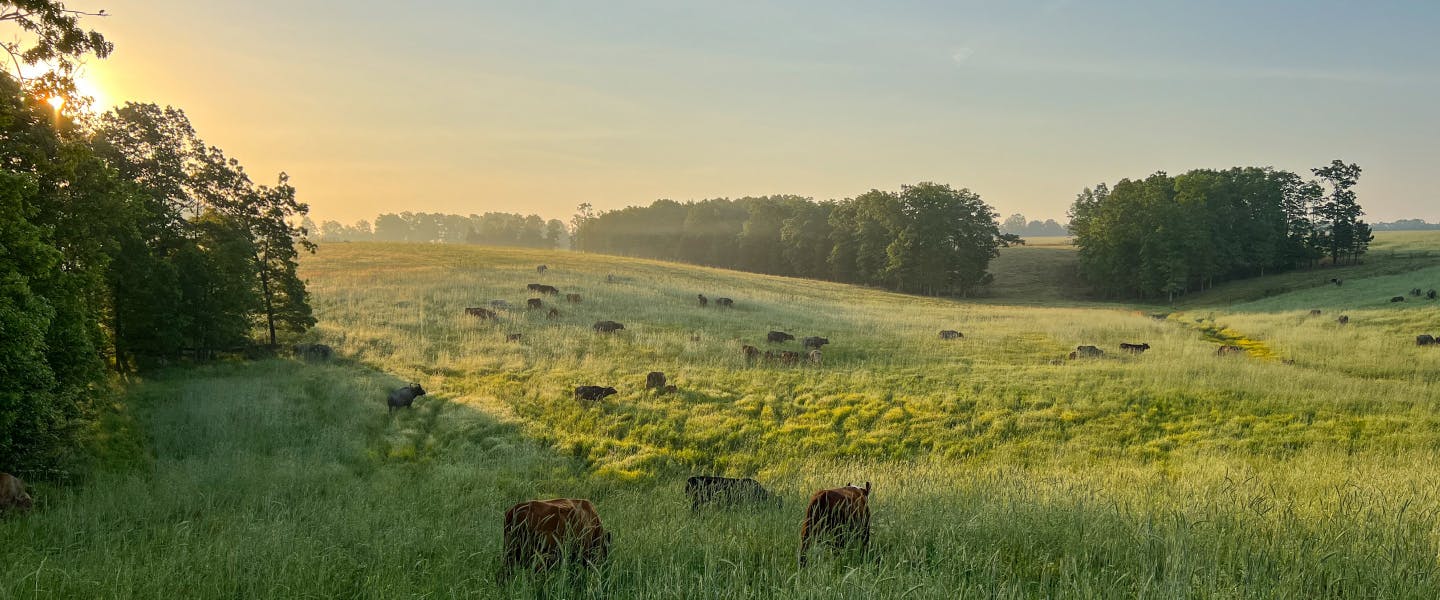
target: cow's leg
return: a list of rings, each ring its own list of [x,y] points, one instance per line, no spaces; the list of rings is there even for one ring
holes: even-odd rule
[[[804,569],[807,565],[807,556],[811,540],[811,530],[810,532],[811,523],[808,518],[802,525],[801,540],[797,557],[798,567]]]

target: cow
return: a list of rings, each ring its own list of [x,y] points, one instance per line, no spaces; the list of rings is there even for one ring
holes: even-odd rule
[[[565,297],[568,303],[577,304],[582,302],[582,298],[580,294],[576,293],[567,293]]]
[[[675,393],[678,391],[678,387],[672,384],[668,384],[663,388],[661,393],[668,394]]]
[[[733,307],[733,300],[727,297],[720,297],[715,300],[717,306],[722,307],[728,308]]]
[[[522,338],[523,334],[519,333],[508,333],[506,336],[506,342],[520,342]]]
[[[711,505],[726,507],[750,504],[768,504],[773,502],[777,508],[781,507],[781,499],[768,491],[755,480],[750,478],[732,478],[712,476],[693,476],[686,479],[685,494],[690,501],[692,511],[699,510],[702,506]]]
[[[648,372],[646,379],[646,389],[663,389],[666,385],[666,378],[663,372]]]
[[[1090,345],[1082,345],[1076,347],[1075,355],[1079,357],[1099,357],[1103,356],[1104,352],[1096,346]]]
[[[503,300],[493,300],[490,302],[490,306],[497,309],[510,309],[511,305],[507,301]]]
[[[772,343],[783,343],[790,340],[794,340],[796,338],[789,333],[777,331],[770,331],[767,335],[767,342]]]
[[[527,291],[539,292],[542,287],[542,284],[536,283],[529,283],[526,287]]]
[[[692,334],[690,337],[690,341],[693,342],[700,342],[702,338],[701,339],[701,335],[697,334]]]
[[[544,274],[548,269],[547,265],[542,264],[537,266],[536,269],[537,274]]]
[[[1151,348],[1148,343],[1135,344],[1122,343],[1119,346],[1122,351],[1136,354],[1140,354]]]
[[[709,299],[705,295],[701,294],[697,294],[699,306],[703,308],[708,306]]]
[[[1426,298],[1432,300],[1437,300],[1437,292],[1435,289],[1431,289],[1426,292]]]
[[[808,349],[818,349],[830,343],[827,338],[819,337],[805,337],[802,342],[802,347]]]
[[[400,408],[411,408],[414,400],[418,397],[428,393],[417,383],[412,383],[407,386],[391,391],[388,396],[387,403],[390,411]]]
[[[868,548],[870,533],[870,510],[868,504],[871,487],[868,480],[863,488],[848,484],[844,487],[817,491],[812,496],[806,509],[800,535],[801,539],[797,559],[800,568],[807,566],[809,546],[813,543],[828,544],[838,549],[850,546],[857,537],[862,554]]]
[[[1235,345],[1223,345],[1216,349],[1216,356],[1223,356],[1243,354],[1245,351],[1242,347]]]
[[[1416,341],[1416,346],[1426,346],[1435,345],[1436,341],[1435,337],[1429,334],[1422,334],[1417,336]]]
[[[9,473],[0,473],[0,516],[11,511],[21,512],[30,510],[33,506],[33,499],[26,491],[23,481]]]
[[[1404,296],[1395,296],[1390,299],[1391,304],[1392,303],[1402,302],[1406,301]]]
[[[579,386],[574,389],[574,396],[576,400],[599,401],[611,395],[619,393],[614,387],[607,387],[588,385],[583,386]]]
[[[539,285],[535,291],[547,295],[558,295],[559,291],[558,288],[552,286],[546,285]]]
[[[498,315],[494,312],[488,309],[480,307],[469,307],[465,308],[465,315],[473,316],[485,320],[493,320],[498,319]]]
[[[818,349],[814,349],[809,351],[806,356],[809,363],[818,366],[822,364],[823,360],[823,355],[822,351]]]
[[[1336,322],[1340,325],[1344,325],[1348,324],[1350,320],[1347,315],[1342,315],[1337,318]]]
[[[1420,297],[1423,293],[1420,288],[1412,288],[1409,293],[1411,296]]]
[[[1343,285],[1343,280],[1335,278],[1330,278],[1329,282],[1336,286],[1340,286]]]
[[[546,319],[555,319],[560,317],[562,313],[555,308],[551,308],[546,314]]]
[[[787,351],[781,351],[779,355],[779,361],[784,365],[795,365],[799,364],[802,355],[798,352],[785,350]]]
[[[591,326],[596,332],[603,333],[612,333],[615,331],[625,329],[624,325],[618,322],[605,320],[606,321],[598,321]]]
[[[584,499],[558,498],[517,503],[505,512],[503,530],[503,565],[501,569],[501,580],[510,577],[517,566],[529,567],[537,573],[554,567],[566,559],[573,559],[585,566],[597,566],[607,558],[612,539],[611,534],[605,530],[592,502]]]
[[[314,360],[323,361],[331,359],[334,354],[333,348],[325,344],[301,344],[295,344],[292,348],[295,356],[308,360]]]
[[[606,282],[609,283],[616,283],[617,279],[613,274],[607,274],[606,277]]]
[[[742,352],[747,362],[752,361],[760,357],[761,351],[757,348],[750,345],[742,345]]]
[[[537,309],[543,309],[544,305],[542,299],[538,298],[531,298],[527,300],[527,308],[532,310]]]
[[[941,330],[939,333],[939,338],[943,340],[951,340],[961,338],[963,338],[963,333],[953,330]]]
[[[1309,315],[1312,316],[1318,316],[1322,315],[1322,311],[1319,309],[1313,309],[1309,311]]]

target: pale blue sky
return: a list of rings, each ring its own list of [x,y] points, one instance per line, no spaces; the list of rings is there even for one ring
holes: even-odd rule
[[[1003,213],[1061,219],[1075,193],[1087,185],[1161,171],[1257,164],[1301,171],[1339,157],[1362,165],[1361,199],[1374,221],[1416,216],[1440,222],[1440,201],[1428,181],[1440,160],[1440,2],[1041,1],[712,3],[638,2],[209,2],[154,0],[104,5],[72,0],[74,7],[107,8],[114,16],[93,23],[118,45],[113,59],[91,69],[110,102],[135,98],[184,107],[205,137],[262,174],[288,169],[317,218],[351,221],[383,211],[528,212],[566,219],[580,201],[608,209],[664,197],[680,200],[779,192],[834,199],[929,179],[972,189]]]

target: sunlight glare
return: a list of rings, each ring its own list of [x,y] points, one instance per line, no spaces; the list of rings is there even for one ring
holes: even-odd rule
[[[47,101],[55,110],[59,111],[65,102],[64,98],[60,96],[55,96],[48,99]]]

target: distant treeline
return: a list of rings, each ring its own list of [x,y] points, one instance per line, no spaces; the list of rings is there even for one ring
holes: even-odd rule
[[[362,220],[353,225],[348,226],[332,220],[323,221],[317,228],[321,242],[360,241],[465,243],[503,246],[515,246],[537,248],[567,248],[569,241],[568,231],[564,222],[554,219],[547,221],[536,215],[524,215],[505,213],[489,213],[465,216],[451,214],[402,212],[398,214],[388,213],[379,215],[372,226],[369,221]],[[312,222],[306,227],[314,228]]]
[[[819,202],[803,197],[782,195],[682,202],[659,200],[647,207],[631,207],[595,215],[583,204],[575,220],[574,245],[578,250],[685,262],[762,273],[822,279],[879,286],[902,291],[929,294],[969,294],[992,280],[986,268],[1000,246],[1019,241],[1017,237],[999,233],[995,211],[973,192],[933,183],[922,183],[893,192],[874,190],[847,200]]]
[[[1043,222],[1037,220],[1027,221],[1024,215],[1016,213],[1010,216],[1000,226],[1000,232],[1007,234],[1011,234],[1023,237],[1057,237],[1070,235],[1068,228],[1050,218]]]
[[[1266,168],[1234,168],[1222,171],[1196,170],[1174,177],[1161,172],[1140,180],[1124,179],[1111,188],[1103,184],[1083,191],[1072,206],[1070,227],[1079,250],[1081,275],[1100,292],[1148,297],[1176,295],[1207,288],[1217,282],[1315,265],[1326,257],[1333,264],[1359,259],[1373,237],[1352,189],[1360,174],[1360,167],[1337,160],[1324,167],[1312,169],[1315,179],[1307,180],[1294,173]]]
[[[1371,225],[1371,229],[1375,231],[1392,231],[1415,230],[1440,230],[1440,223],[1429,223],[1422,219],[1403,219],[1392,222],[1382,222]]]

